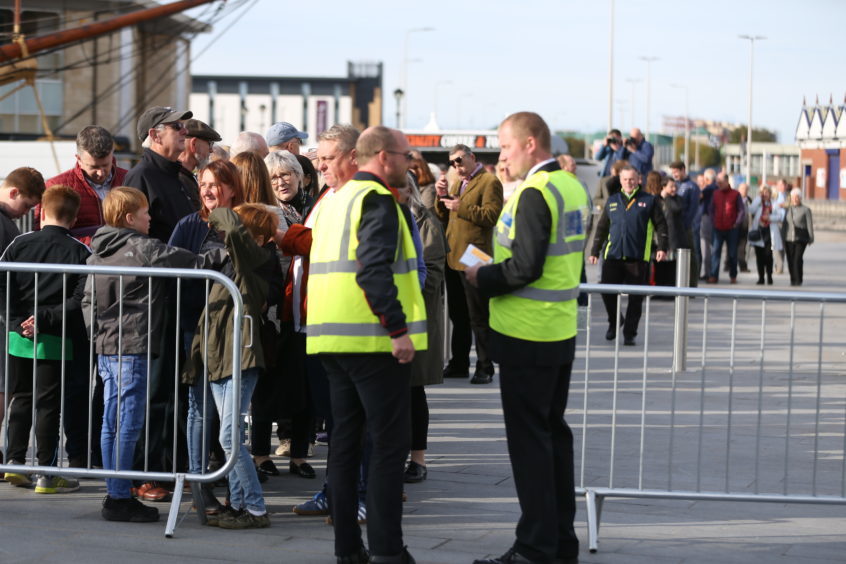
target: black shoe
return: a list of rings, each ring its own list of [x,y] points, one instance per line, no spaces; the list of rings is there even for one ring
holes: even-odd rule
[[[513,547],[501,556],[497,558],[480,559],[474,560],[474,564],[532,564],[533,561],[528,559],[516,552],[516,551]]]
[[[292,461],[289,466],[289,470],[291,474],[295,474],[308,479],[312,479],[316,477],[315,471],[311,465],[306,462],[301,463],[303,464],[298,464]]]
[[[461,378],[465,379],[469,377],[469,367],[462,368],[458,368],[448,364],[443,373],[443,378]]]
[[[258,471],[258,468],[256,468],[256,472],[259,482],[260,483],[264,484],[263,483],[267,482],[269,478],[268,475],[262,472]]]
[[[624,340],[624,346],[636,346],[636,342],[634,337],[625,337]]]
[[[280,475],[280,473],[275,465],[272,460],[269,459],[256,466],[257,472],[260,474],[265,474],[269,476],[276,476]]]
[[[370,562],[370,555],[365,547],[361,546],[357,553],[350,555],[337,557],[337,564],[366,564]]]
[[[411,556],[406,547],[403,547],[402,552],[398,555],[387,556],[371,555],[369,562],[374,564],[383,563],[387,563],[416,564],[416,560]]]
[[[156,522],[159,518],[159,512],[157,508],[144,505],[135,498],[115,499],[107,495],[103,502],[103,506],[101,514],[104,519],[110,521],[133,522]]]
[[[765,279],[761,278],[756,282],[756,285],[762,285],[764,284],[764,280]]]
[[[417,463],[413,461],[410,461],[404,474],[404,483],[418,483],[424,481],[427,477],[427,470],[426,466]]]
[[[772,275],[768,275],[767,279],[767,283],[768,285],[772,285],[773,284],[773,280]]]
[[[485,371],[477,369],[473,377],[470,381],[471,384],[478,384],[476,385],[488,384],[492,382],[492,374]]]
[[[605,337],[606,341],[611,341],[615,339],[616,335],[616,327],[612,324],[611,324],[606,332]]]

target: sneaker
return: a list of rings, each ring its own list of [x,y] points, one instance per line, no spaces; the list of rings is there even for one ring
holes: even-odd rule
[[[290,439],[282,439],[280,443],[275,452],[276,455],[281,456],[290,456],[290,451],[291,443]]]
[[[328,499],[324,491],[321,491],[314,495],[312,499],[293,507],[292,511],[299,515],[329,515],[329,510]]]
[[[367,524],[367,515],[366,506],[364,502],[360,501],[359,500],[357,516],[357,520],[359,524]],[[326,517],[325,521],[327,525],[333,525],[333,520],[330,514],[329,516]]]
[[[159,512],[157,508],[144,505],[135,498],[117,499],[106,496],[103,503],[101,514],[104,519],[110,521],[133,522],[156,522],[159,518]]]
[[[207,509],[206,514],[206,526],[219,526],[220,519],[229,519],[228,514],[237,512],[229,506],[225,505],[220,505],[218,509],[211,511]]]
[[[266,512],[262,515],[257,516],[246,510],[227,512],[221,515],[218,521],[218,526],[223,529],[237,529],[260,528],[268,528],[270,524],[269,514]]]
[[[44,494],[56,494],[76,492],[80,489],[79,482],[75,479],[58,476],[42,476],[38,478],[35,489],[35,493]]]
[[[12,485],[20,487],[28,487],[33,484],[31,476],[25,473],[9,472],[4,473],[4,479]],[[9,465],[18,465],[23,466],[24,464],[20,462],[10,461]]]

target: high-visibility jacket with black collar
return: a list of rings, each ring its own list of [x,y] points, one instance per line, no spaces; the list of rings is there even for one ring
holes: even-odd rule
[[[622,191],[609,198],[598,223],[591,256],[598,256],[604,247],[604,259],[650,261],[654,236],[657,243],[657,250],[667,252],[667,228],[666,219],[658,199],[637,187],[629,197]]]

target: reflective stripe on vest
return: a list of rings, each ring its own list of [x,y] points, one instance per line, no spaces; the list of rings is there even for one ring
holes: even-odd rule
[[[388,190],[378,183],[370,181],[351,180],[334,197],[318,210],[314,231],[308,282],[309,302],[309,317],[306,329],[308,353],[368,353],[391,352],[392,340],[381,320],[371,309],[363,292],[355,280],[361,266],[356,259],[357,232],[361,219],[363,200],[369,193],[389,194]],[[397,248],[391,268],[397,298],[406,317],[407,333],[417,350],[424,350],[427,346],[425,306],[419,284],[416,253],[410,229],[399,206],[395,204],[398,221]]]
[[[561,290],[535,288],[530,286],[526,286],[518,290],[511,292],[511,295],[533,300],[547,302],[560,302],[577,299],[580,291],[578,286],[574,288]]]

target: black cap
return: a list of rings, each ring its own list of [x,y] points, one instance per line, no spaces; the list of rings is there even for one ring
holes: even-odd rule
[[[193,115],[191,111],[180,111],[170,107],[155,106],[148,109],[139,117],[137,124],[137,133],[139,138],[142,142],[147,138],[149,130],[163,123],[168,123],[192,118]]]
[[[202,139],[211,142],[218,142],[222,140],[221,136],[215,130],[205,123],[196,119],[189,119],[186,123],[187,133],[187,137],[193,137]]]

